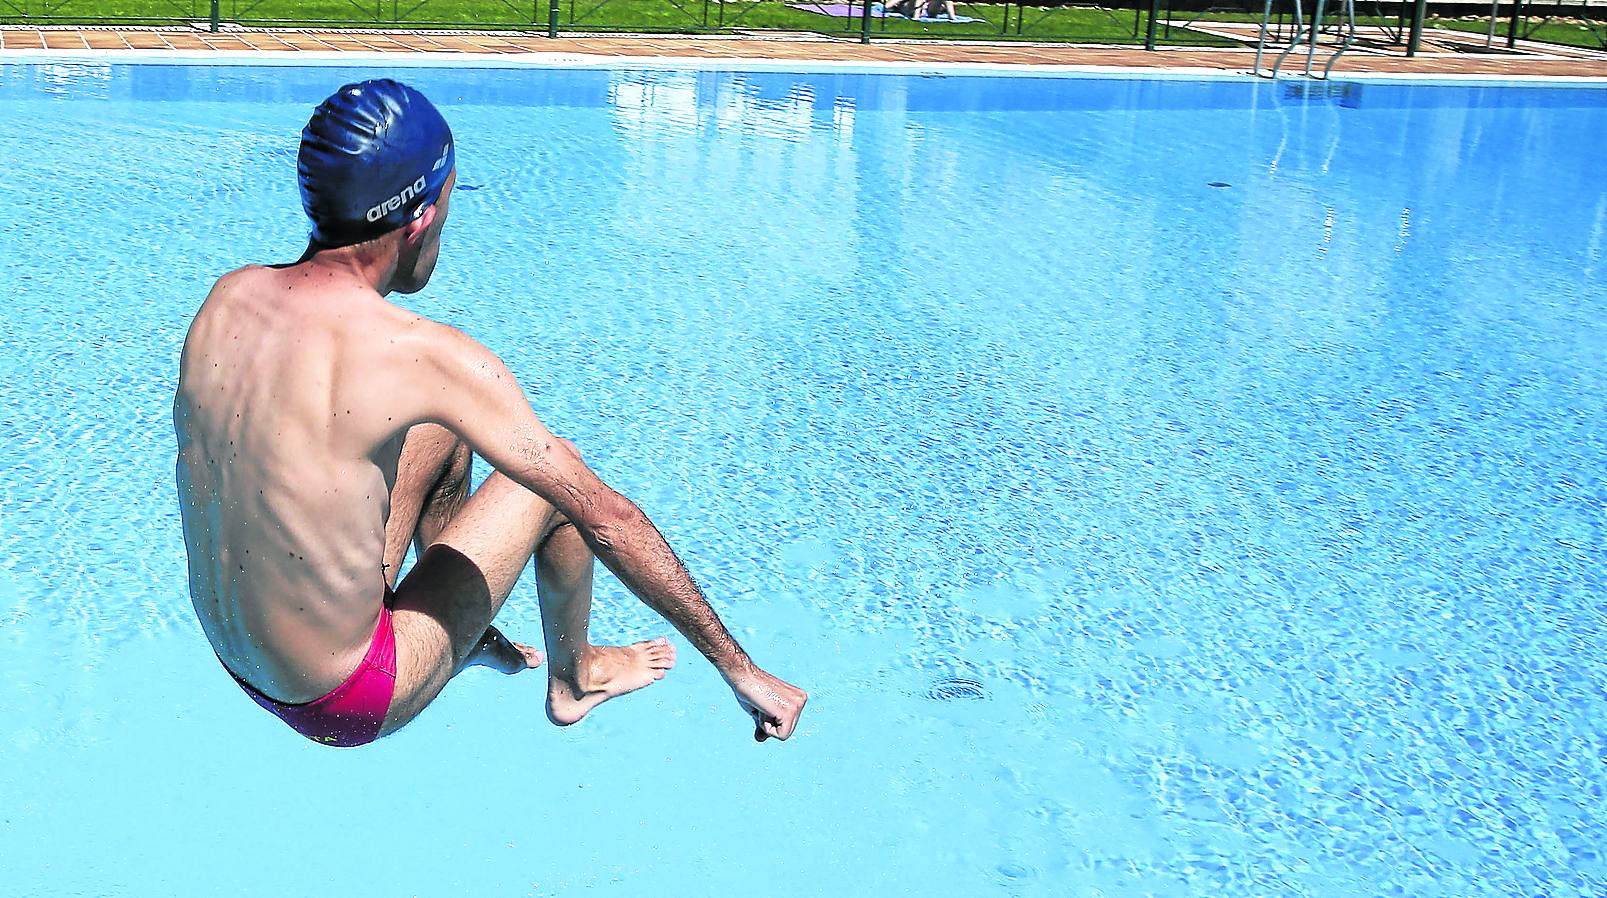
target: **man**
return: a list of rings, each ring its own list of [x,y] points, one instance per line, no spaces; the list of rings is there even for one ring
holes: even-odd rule
[[[220,279],[195,317],[185,343],[173,413],[178,440],[177,478],[194,608],[219,659],[252,698],[311,740],[340,747],[364,744],[406,725],[467,665],[482,664],[511,674],[541,664],[541,652],[507,640],[490,623],[534,554],[549,676],[546,713],[558,725],[574,724],[600,703],[659,681],[676,661],[666,638],[617,647],[591,645],[588,635],[594,557],[600,558],[639,598],[669,621],[715,665],[755,723],[756,740],[789,738],[808,697],[803,691],[759,669],[738,646],[647,516],[590,472],[573,445],[542,426],[505,364],[466,335],[391,305],[385,295],[420,291],[434,270],[455,176],[452,134],[436,109],[412,88],[384,79],[345,86],[317,109],[302,135],[297,174],[313,233],[306,253],[295,265],[243,268]],[[497,470],[470,496],[471,448]],[[411,538],[420,554],[406,580],[395,581]]]

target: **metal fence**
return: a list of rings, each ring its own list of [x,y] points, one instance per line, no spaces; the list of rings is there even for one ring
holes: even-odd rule
[[[324,0],[0,0],[0,24],[192,25],[214,31],[235,27],[462,28],[534,31],[553,36],[580,33],[770,34],[789,33],[854,38],[867,42],[884,39],[946,39],[1098,43],[1153,48],[1159,44],[1231,46],[1235,43],[1184,28],[1164,29],[1171,0],[1132,0],[1136,7],[1115,8],[1062,0],[1007,0],[997,3],[944,0],[771,0]]]

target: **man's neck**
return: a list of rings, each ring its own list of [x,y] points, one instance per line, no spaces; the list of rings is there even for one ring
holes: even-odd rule
[[[392,293],[391,285],[399,259],[394,247],[383,239],[346,247],[326,248],[311,240],[301,257],[294,263],[270,266],[280,270],[306,265],[328,272],[335,276],[348,277],[366,284],[382,296]]]

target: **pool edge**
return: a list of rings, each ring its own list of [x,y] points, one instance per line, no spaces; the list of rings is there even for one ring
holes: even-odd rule
[[[685,69],[690,70],[792,72],[839,72],[847,74],[910,74],[1066,78],[1129,78],[1203,80],[1253,80],[1257,77],[1249,70],[1178,66],[1123,66],[1119,65],[878,60],[805,60],[768,57],[720,58],[689,56],[623,56],[557,52],[501,53],[314,51],[252,51],[97,49],[76,50],[0,49],[0,64],[87,64],[258,66],[330,66],[517,69],[536,68],[639,70]],[[1331,80],[1422,84],[1607,88],[1607,77],[1470,73],[1435,73],[1355,72],[1342,74]],[[1314,79],[1288,78],[1293,83]]]

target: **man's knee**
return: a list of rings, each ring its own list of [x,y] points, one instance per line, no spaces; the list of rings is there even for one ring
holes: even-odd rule
[[[570,520],[561,512],[554,509],[538,544],[538,552],[556,537],[567,539],[579,538],[579,533]]]
[[[554,511],[554,522],[539,545],[536,554],[537,573],[544,581],[559,582],[570,582],[588,576],[594,559],[589,547],[575,525],[560,513]]]

